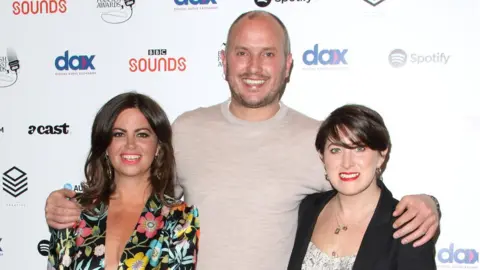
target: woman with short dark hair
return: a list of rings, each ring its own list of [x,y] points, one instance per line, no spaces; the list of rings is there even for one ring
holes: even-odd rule
[[[317,134],[315,146],[324,164],[326,178],[331,184],[334,190],[307,196],[300,205],[297,234],[288,269],[295,270],[427,270],[436,269],[434,243],[431,241],[415,249],[411,244],[404,245],[397,239],[392,238],[394,231],[393,225],[394,221],[393,213],[398,202],[383,182],[382,175],[389,159],[391,148],[390,136],[382,118],[376,111],[361,105],[345,105],[332,112],[322,124]]]

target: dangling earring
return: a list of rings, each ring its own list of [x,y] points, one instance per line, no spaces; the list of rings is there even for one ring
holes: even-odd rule
[[[108,159],[108,155],[109,154],[105,153],[105,157],[107,168],[107,175],[110,181],[112,178],[112,172],[110,166],[109,157]]]
[[[377,179],[381,181],[383,181],[383,177],[381,176],[381,172],[382,172],[380,168],[377,168],[376,171]]]

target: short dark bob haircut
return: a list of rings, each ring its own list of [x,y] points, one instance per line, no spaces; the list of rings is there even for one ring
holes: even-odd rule
[[[327,141],[337,144],[349,149],[357,147],[367,147],[373,150],[381,152],[388,150],[385,156],[385,160],[381,167],[377,178],[380,178],[385,169],[390,156],[391,144],[389,133],[383,120],[379,113],[363,105],[352,104],[348,104],[334,110],[322,123],[318,131],[315,144],[317,150],[323,157]],[[346,134],[352,144],[348,144],[341,140],[341,134]]]
[[[83,192],[79,197],[79,201],[83,208],[89,212],[100,203],[108,204],[110,199],[116,188],[113,168],[110,168],[111,178],[107,172],[110,165],[106,157],[106,151],[112,140],[113,133],[112,130],[115,122],[120,113],[127,109],[136,108],[142,112],[158,139],[158,144],[160,148],[157,158],[155,158],[151,166],[149,179],[152,190],[152,194],[158,195],[161,201],[165,203],[165,199],[164,194],[173,198],[174,190],[173,185],[175,169],[175,162],[172,144],[172,132],[171,125],[165,112],[154,100],[145,95],[134,92],[126,92],[118,95],[109,100],[98,112],[94,120],[91,133],[91,148],[85,164],[84,171],[86,181],[82,184]]]

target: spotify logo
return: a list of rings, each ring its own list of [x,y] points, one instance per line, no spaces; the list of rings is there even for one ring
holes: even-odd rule
[[[394,49],[389,55],[389,61],[392,66],[396,68],[398,68],[404,66],[407,61],[407,53],[404,51],[400,49]]]

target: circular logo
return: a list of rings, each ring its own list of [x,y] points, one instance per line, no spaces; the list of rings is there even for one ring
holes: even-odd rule
[[[50,242],[47,240],[41,240],[38,244],[37,248],[39,253],[43,256],[48,256],[49,252],[49,246]]]
[[[73,186],[69,183],[64,184],[64,188],[63,186],[64,189],[73,190]]]
[[[273,0],[254,0],[254,1],[257,6],[264,8],[262,7],[267,7],[271,2]]]
[[[400,49],[394,49],[389,55],[389,61],[392,66],[396,68],[397,68],[401,67],[405,65],[407,61],[407,53],[404,51]]]

